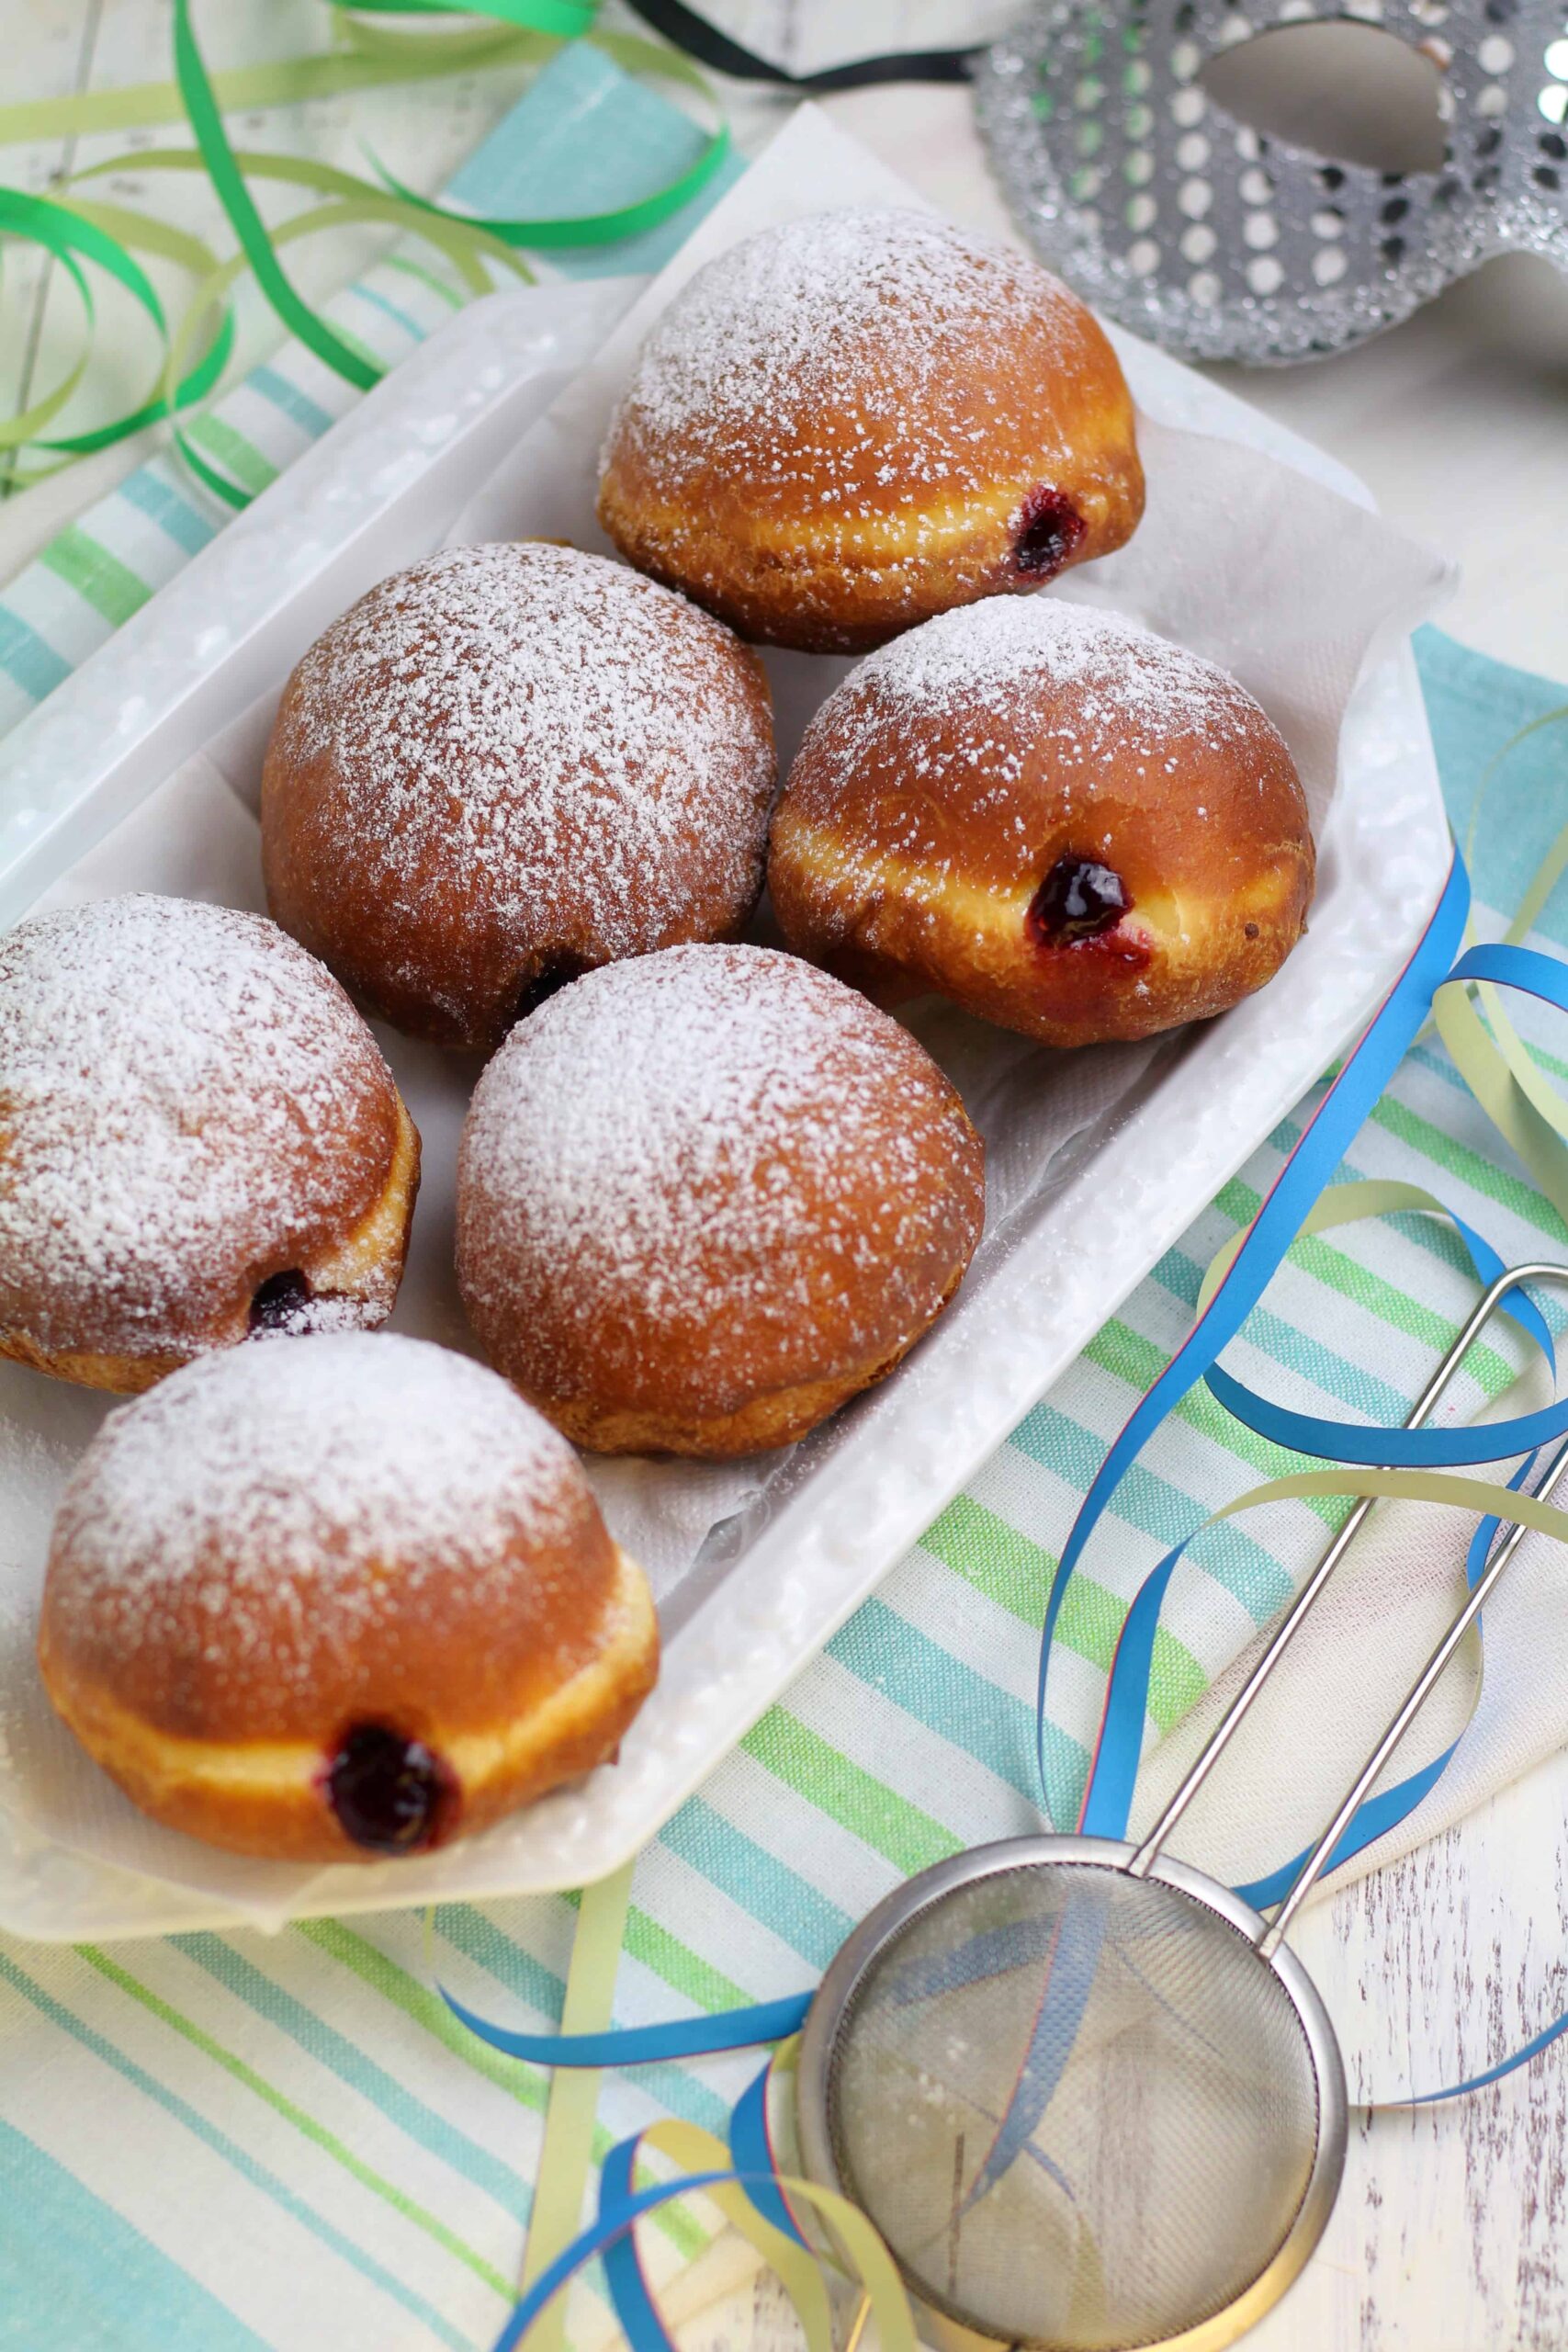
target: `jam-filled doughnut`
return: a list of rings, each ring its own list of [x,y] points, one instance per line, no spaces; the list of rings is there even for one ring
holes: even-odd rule
[[[569,1436],[596,1451],[729,1455],[791,1442],[895,1366],[955,1291],[982,1229],[983,1148],[946,1077],[899,1024],[833,978],[794,957],[753,946],[678,948],[581,978],[518,1026],[481,1077],[464,1132],[459,1166],[457,1272],[469,1315],[488,1358]]]
[[[107,1419],[65,1489],[52,1534],[39,1636],[40,1669],[52,1703],[89,1752],[141,1808],[169,1826],[246,1854],[323,1864],[414,1852],[480,1827],[610,1756],[655,1679],[659,1634],[642,1572],[611,1541],[571,1449],[499,1378],[470,1360],[412,1339],[352,1333],[232,1352],[192,1364]]]
[[[196,1355],[265,1333],[364,1328],[385,1320],[399,1289],[419,1174],[419,1138],[371,1034],[332,974],[266,918],[208,904],[136,893],[28,919],[0,939],[0,1354],[99,1389],[139,1391]]]
[[[729,936],[743,923],[759,893],[776,769],[768,692],[759,659],[710,615],[619,564],[550,543],[449,548],[380,582],[315,641],[287,684],[265,763],[262,812],[264,865],[270,910],[368,1006],[408,1032],[453,1046],[492,1048],[521,1012],[581,970],[682,941]]]
[[[810,650],[863,650],[937,613],[1000,592],[1033,589],[1066,567],[1117,548],[1136,528],[1145,501],[1131,398],[1113,350],[1087,308],[1026,256],[915,210],[861,209],[815,214],[761,232],[708,263],[676,294],[645,342],[608,434],[599,500],[600,522],[630,561],[694,597],[750,638]]]
[[[865,660],[828,699],[809,727],[775,817],[768,876],[774,909],[790,945],[889,1001],[931,989],[996,1023],[1059,1047],[1139,1037],[1219,1012],[1269,980],[1301,935],[1314,885],[1314,854],[1305,802],[1289,751],[1263,710],[1226,673],[1120,616],[1050,598],[992,601],[937,618]]]

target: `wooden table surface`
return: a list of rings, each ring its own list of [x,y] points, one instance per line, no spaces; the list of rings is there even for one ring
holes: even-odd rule
[[[1479,649],[1558,676],[1567,674],[1568,282],[1544,264],[1519,257],[1489,265],[1392,334],[1337,359],[1284,371],[1223,371],[1234,386],[1359,471],[1392,518],[1458,553],[1466,575],[1446,625]],[[1562,2352],[1568,2343],[1568,2041],[1509,2081],[1444,2108],[1356,2116],[1339,2208],[1306,2275],[1247,2341],[1267,2352]],[[1568,2005],[1568,1756],[1543,1766],[1427,1849],[1309,1910],[1294,1940],[1343,2031],[1355,2095],[1409,2079],[1412,2045],[1440,2046],[1443,2081],[1480,2068]],[[360,134],[392,154],[415,185],[434,186],[518,94],[520,74],[456,79],[418,94],[379,92],[245,120],[244,137],[355,166]],[[121,83],[166,72],[167,0],[0,0],[7,99]],[[1006,232],[962,90],[902,86],[830,99],[829,111],[957,219]],[[874,47],[997,30],[1011,11],[992,0],[707,0],[713,14],[739,35],[800,63]],[[0,414],[42,389],[65,325],[31,260],[10,257],[0,356]],[[315,0],[235,0],[197,16],[218,65],[321,45],[324,12]],[[0,501],[0,582],[127,461],[113,455],[41,489]],[[688,2352],[771,2352],[798,2340],[788,2309],[765,2278],[713,2307],[682,2331]],[[73,159],[69,141],[0,155],[0,177],[38,187]],[[754,147],[782,113],[782,101],[738,90],[731,108],[742,141]],[[198,187],[162,182],[158,209],[219,231]],[[308,280],[321,290],[353,265],[343,250],[309,261]],[[77,148],[75,160],[131,145],[124,140]]]

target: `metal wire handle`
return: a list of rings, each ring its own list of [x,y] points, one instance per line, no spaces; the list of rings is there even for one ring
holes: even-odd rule
[[[1258,1950],[1262,1957],[1270,1957],[1286,1932],[1292,1919],[1325,1867],[1329,1858],[1359,1805],[1403,1738],[1526,1535],[1528,1528],[1516,1522],[1501,1544],[1463,1606],[1433,1652],[1283,1898]],[[1563,1442],[1534,1492],[1536,1500],[1547,1500],[1568,1470],[1568,1443]]]
[[[1358,1503],[1313,1572],[1220,1722],[1127,1867],[1131,1876],[1146,1877],[1169,1837],[1209,1775],[1369,1516],[1375,1498],[1366,1497]],[[1263,1957],[1271,1956],[1361,1800],[1401,1740],[1527,1532],[1516,1524],[1427,1662],[1328,1826],[1309,1855],[1257,1947]],[[1405,1429],[1419,1425],[1445,1392],[1476,1336],[1508,1293],[1529,1280],[1568,1283],[1568,1267],[1555,1263],[1532,1263],[1509,1269],[1497,1277],[1479,1301],[1405,1419]],[[1552,1462],[1537,1492],[1544,1499],[1568,1467],[1567,1443]]]

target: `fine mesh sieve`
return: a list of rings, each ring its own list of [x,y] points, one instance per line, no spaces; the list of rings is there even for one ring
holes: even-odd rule
[[[1343,2168],[1348,2119],[1342,2059],[1316,1988],[1282,1940],[1285,1929],[1517,1550],[1523,1528],[1505,1535],[1269,1922],[1217,1881],[1162,1855],[1167,1839],[1366,1516],[1362,1505],[1329,1548],[1143,1845],[1055,1835],[1005,1842],[940,1863],[886,1898],[848,1939],[823,1980],[803,2031],[796,2094],[801,2156],[809,2176],[852,2198],[882,2233],[910,2290],[929,2312],[987,2339],[1065,2352],[1217,2352],[1258,2320],[1297,2275],[1327,2223]],[[1563,1269],[1530,1266],[1498,1278],[1409,1417],[1423,1419],[1504,1293],[1523,1279],[1568,1279]],[[1568,1469],[1564,1444],[1536,1488],[1544,1498]]]
[[[1345,2091],[1337,2051],[1318,1998],[1300,1969],[1258,1963],[1248,1908],[1180,1870],[1139,1881],[1126,1874],[1132,1849],[1097,1839],[1040,1838],[985,1849],[908,1888],[865,1923],[866,1943],[832,2034],[824,2107],[835,2181],[872,2217],[920,2301],[963,2324],[1005,2340],[1099,2352],[1169,2341],[1235,2306],[1300,2235],[1303,2254],[1332,2201],[1344,2150]]]

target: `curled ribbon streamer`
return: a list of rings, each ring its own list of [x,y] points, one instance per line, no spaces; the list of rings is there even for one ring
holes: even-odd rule
[[[608,2252],[630,2234],[642,2215],[683,2196],[752,2187],[750,2178],[723,2165],[620,2196],[540,2277],[518,2304],[496,2341],[492,2352],[514,2352],[553,2296],[593,2257]],[[769,2176],[769,2181],[812,2209],[827,2222],[856,2268],[876,2317],[882,2352],[918,2352],[908,2297],[892,2260],[872,2223],[847,2199],[796,2177]],[[675,2352],[670,2338],[650,2301],[636,2314],[635,2352]],[[778,2232],[769,2234],[779,2241],[778,2258],[787,2264],[793,2252]],[[748,2233],[759,2224],[747,2221]]]
[[[1349,1142],[1386,1085],[1425,1018],[1427,1005],[1454,964],[1469,906],[1469,880],[1456,854],[1436,910],[1404,968],[1307,1125],[1180,1349],[1135,1406],[1089,1487],[1061,1555],[1045,1611],[1036,1686],[1036,1756],[1042,1788],[1046,1788],[1044,1737],[1048,1672],[1057,1623],[1080,1555],[1132,1462],[1164,1419],[1208,1370],[1261,1296],[1314,1199],[1326,1185]]]
[[[473,71],[484,65],[543,63],[564,45],[558,38],[498,24],[454,32],[401,33],[364,23],[344,9],[339,23],[345,47],[209,74],[211,87],[224,112],[245,112]],[[0,147],[40,139],[110,135],[186,119],[179,85],[171,79],[0,106]],[[683,81],[711,99],[708,79],[685,55],[637,35],[595,30],[582,38],[631,74],[659,73]]]
[[[406,204],[422,213],[433,213],[445,220],[461,219],[509,246],[516,244],[545,251],[611,243],[655,226],[675,208],[687,202],[711,179],[729,153],[730,136],[728,124],[720,123],[691,167],[654,197],[598,214],[515,220],[500,218],[457,216],[410,190],[378,164],[376,167],[388,187]]]
[[[164,368],[141,407],[113,424],[44,445],[87,455],[167,414],[174,415],[204,399],[220,379],[231,356],[234,340],[233,310],[210,289],[220,264],[204,241],[120,206],[72,198],[65,200],[76,217],[127,245],[172,260],[198,280],[197,289],[178,327],[169,338]],[[210,315],[214,322],[205,347],[186,370],[186,356],[201,341],[204,323]]]
[[[382,220],[392,201],[373,190],[365,199],[346,199],[297,214],[273,232],[279,245],[322,230]],[[180,365],[186,342],[198,331],[204,306],[220,301],[247,266],[243,254],[220,266],[203,282],[171,345],[167,374],[172,374]],[[185,461],[210,491],[237,509],[250,504],[254,494],[234,484],[209,464],[176,422],[174,437]],[[478,263],[453,239],[447,254],[472,291],[488,291],[488,281]],[[307,164],[277,175],[312,185],[318,167]],[[509,254],[502,257],[505,265],[525,277],[528,274]],[[189,168],[193,160],[176,152],[172,154],[173,164]],[[437,233],[432,241],[446,245],[446,240]],[[367,352],[367,364],[378,365]],[[421,223],[420,234],[432,233]],[[292,159],[278,158],[281,166]]]
[[[773,2057],[761,2069],[732,2110],[729,2128],[729,2156],[736,2172],[754,2176],[761,2185],[750,2188],[750,2201],[773,2228],[804,2247],[807,2243],[782,2192],[773,2184],[780,2171],[773,2142],[769,2110],[769,2095],[774,2072],[792,2071],[799,2042],[794,2036],[775,2052]]]
[[[577,2235],[591,2165],[600,2079],[597,2070],[559,2070],[552,2077],[534,2200],[530,2213],[521,2284],[524,2290]],[[630,1863],[582,1893],[560,2021],[565,2031],[609,2025],[613,2011],[615,1984],[629,1905],[632,1867]],[[536,2352],[565,2352],[565,2304],[558,2300],[539,2318]]]
[[[358,390],[368,390],[385,372],[379,362],[333,327],[299,295],[279,263],[274,238],[268,234],[224,130],[221,116],[194,36],[187,0],[174,0],[175,72],[205,168],[259,288],[280,320],[317,357]]]
[[[184,359],[218,298],[248,270],[282,323],[331,369],[362,391],[385,372],[376,355],[307,303],[284,271],[277,249],[298,235],[372,221],[416,232],[442,249],[472,292],[489,290],[481,258],[527,278],[515,248],[600,244],[645,231],[677,212],[721,166],[730,146],[728,126],[720,119],[693,164],[647,197],[606,212],[479,221],[406,189],[384,171],[379,184],[288,156],[234,151],[224,130],[220,95],[230,104],[276,103],[367,82],[400,82],[503,57],[547,58],[564,40],[588,37],[631,73],[660,74],[712,97],[704,75],[684,55],[634,36],[594,33],[595,0],[491,0],[474,9],[452,0],[380,0],[368,11],[350,0],[329,0],[363,55],[297,59],[217,80],[208,74],[195,35],[188,0],[174,0],[175,83],[126,93],[91,94],[93,101],[47,102],[44,107],[0,109],[0,130],[16,139],[70,127],[101,129],[186,116],[197,151],[154,151],[135,158],[137,170],[202,170],[210,181],[242,248],[236,261],[221,266],[200,242],[120,208],[58,202],[0,187],[0,233],[40,243],[68,270],[83,304],[87,344],[59,386],[0,430],[0,448],[44,447],[51,459],[12,478],[25,484],[201,401],[218,382],[233,350],[233,316],[225,304],[199,358],[186,376],[172,363],[162,369],[156,396],[91,431],[49,441],[42,435],[80,386],[89,365],[96,312],[82,259],[90,260],[126,285],[152,321],[167,358]],[[200,281],[178,333],[172,337],[157,294],[130,250],[134,245],[183,263]],[[312,187],[343,200],[269,232],[250,193],[246,175]],[[479,29],[401,37],[356,21],[361,13],[414,18],[480,14],[491,22]],[[182,456],[209,489],[231,506],[248,504],[251,495],[213,468],[175,424],[175,439]],[[125,168],[118,157],[78,175]]]
[[[659,2122],[619,2143],[607,2158],[601,2177],[600,2219],[613,2222],[634,2198],[637,2159],[644,2149],[664,2154],[684,2167],[688,2177],[705,2171],[732,2172],[731,2179],[707,2191],[721,2212],[779,2277],[802,2322],[808,2352],[833,2352],[831,2312],[821,2265],[792,2221],[781,2231],[763,2213],[763,2199],[779,2197],[778,2170],[769,2149],[759,2170],[750,2173],[732,2149],[701,2128],[674,2120]],[[605,2277],[618,2319],[634,2352],[663,2352],[668,2338],[641,2264],[634,2228],[610,2245],[604,2256]]]
[[[215,266],[213,255],[201,241],[160,224],[142,222],[116,208],[68,203],[0,187],[0,234],[19,235],[41,245],[63,265],[77,288],[90,331],[96,317],[95,299],[80,263],[90,262],[123,285],[151,321],[166,354],[171,346],[167,321],[158,294],[127,246],[134,241],[203,275]],[[157,398],[90,432],[49,439],[39,429],[58,413],[82,377],[87,354],[42,402],[0,429],[0,447],[37,446],[59,454],[61,463],[111,445],[173,407],[182,407],[206,395],[228,361],[233,340],[233,317],[222,310],[206,351],[186,377],[164,386]],[[58,469],[47,465],[19,477],[26,483]],[[209,306],[198,300],[192,316],[198,327]]]
[[[247,189],[244,167],[282,178],[288,157],[236,156],[223,130],[223,107],[253,108],[504,62],[546,61],[564,42],[587,39],[627,71],[672,78],[713,99],[698,62],[737,78],[819,93],[898,80],[962,81],[968,73],[973,49],[909,51],[855,59],[818,73],[795,74],[722,33],[682,0],[630,0],[660,40],[597,30],[598,0],[327,0],[347,45],[342,50],[209,75],[196,40],[188,0],[175,0],[175,80],[0,107],[0,144],[57,135],[101,134],[184,118],[250,271],[278,318],[327,367],[363,391],[383,372],[375,356],[317,311],[291,283],[276,254],[286,233],[268,231]],[[386,193],[406,207],[405,214],[319,216],[314,230],[381,217],[417,229],[417,215],[491,237],[506,247],[562,248],[606,243],[654,227],[687,204],[721,166],[730,148],[728,126],[721,118],[693,164],[647,198],[598,214],[475,221],[407,188],[372,157],[383,188],[355,181],[355,201]],[[0,449],[39,446],[39,435],[80,387],[91,358],[95,319],[91,289],[70,247],[27,192],[0,188],[0,232],[44,243],[73,279],[84,306],[87,341],[62,384],[0,431]],[[232,353],[232,318],[223,312],[208,352],[187,379],[166,380],[161,399],[89,432],[46,445],[51,459],[11,477],[24,485],[207,396]],[[173,255],[172,232],[150,224],[109,232],[94,258],[134,290],[167,346],[168,334],[154,295],[126,248],[136,243]],[[249,494],[211,468],[176,427],[175,446],[204,483],[231,507],[249,503]],[[446,32],[433,26],[457,16],[485,20]],[[431,29],[413,33],[375,20],[420,20]]]
[[[1489,1288],[1503,1270],[1495,1250],[1426,1188],[1391,1180],[1364,1180],[1330,1187],[1318,1200],[1298,1230],[1301,1238],[1371,1216],[1412,1212],[1442,1216],[1456,1226],[1480,1283]],[[1420,1770],[1369,1796],[1334,1849],[1325,1874],[1396,1826],[1437,1784],[1460,1745],[1457,1739]],[[1496,1311],[1518,1321],[1540,1348],[1555,1380],[1556,1360],[1551,1331],[1526,1293],[1500,1299]],[[1235,1891],[1259,1910],[1281,1897],[1306,1856],[1304,1851],[1258,1879],[1238,1885]],[[1495,1514],[1481,1521],[1468,1549],[1465,1566],[1467,1588],[1474,1589],[1502,1521]],[[1201,1309],[1246,1238],[1242,1233],[1222,1247],[1202,1277],[1198,1301]],[[1508,1488],[1516,1491],[1529,1476],[1536,1456],[1532,1451],[1506,1481]]]
[[[330,0],[330,6],[359,14],[419,17],[437,15],[483,16],[517,28],[545,33],[564,40],[578,39],[592,29],[599,0]]]
[[[596,2033],[571,2035],[526,2032],[502,2027],[472,2012],[443,1985],[437,1985],[442,1997],[457,2019],[486,2044],[503,2053],[543,2065],[599,2068],[609,2065],[637,2065],[758,2046],[792,2036],[803,2026],[813,1996],[808,1992],[780,2000],[719,2013]]]

